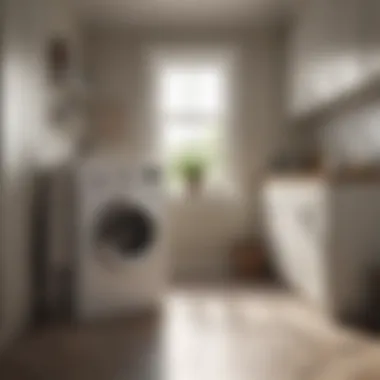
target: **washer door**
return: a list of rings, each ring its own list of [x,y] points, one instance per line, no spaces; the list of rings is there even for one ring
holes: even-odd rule
[[[135,204],[129,204],[117,202],[109,204],[101,211],[99,216],[95,225],[95,240],[96,244],[103,247],[107,247],[123,259],[133,259],[140,258],[146,255],[155,238],[156,226],[152,217],[144,208]]]

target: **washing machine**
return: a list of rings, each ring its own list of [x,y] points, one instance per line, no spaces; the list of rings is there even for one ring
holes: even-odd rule
[[[168,275],[168,263],[164,232],[165,204],[161,170],[157,165],[149,163],[111,162],[103,160],[92,160],[79,165],[76,176],[77,188],[77,219],[78,245],[76,265],[75,306],[75,314],[78,319],[89,319],[101,317],[115,317],[142,310],[159,307],[166,290]]]

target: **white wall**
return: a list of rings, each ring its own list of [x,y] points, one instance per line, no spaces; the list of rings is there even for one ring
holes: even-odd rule
[[[1,134],[2,171],[1,175],[2,185],[1,199],[2,203],[2,234],[1,238],[2,280],[2,323],[1,327],[2,341],[12,336],[27,323],[29,315],[30,279],[27,244],[28,244],[28,212],[29,208],[32,161],[33,130],[38,127],[38,119],[34,105],[33,91],[36,87],[34,81],[35,57],[32,48],[34,44],[33,23],[32,17],[33,13],[32,4],[25,4],[20,1],[8,1],[5,13],[5,29],[3,49],[2,84],[2,127]]]
[[[63,12],[62,3],[58,0],[53,1],[47,0],[8,0],[4,14],[4,37],[2,49],[1,86],[2,95],[1,126],[1,247],[1,299],[0,347],[20,333],[29,321],[31,312],[31,260],[29,247],[30,239],[30,203],[33,190],[33,178],[35,173],[41,166],[57,160],[54,154],[45,155],[39,154],[48,150],[48,142],[46,138],[52,129],[47,118],[47,99],[49,95],[46,83],[46,44],[48,39],[60,31],[60,26],[68,23],[68,14]]]
[[[282,127],[282,98],[283,40],[277,31],[269,30],[196,31],[134,30],[103,30],[90,30],[86,40],[86,62],[93,95],[93,104],[90,110],[90,139],[95,151],[110,149],[141,154],[150,154],[155,145],[157,130],[151,121],[148,103],[149,93],[147,50],[150,46],[159,44],[179,46],[183,49],[187,46],[218,47],[232,47],[238,52],[233,91],[235,107],[228,143],[232,149],[233,166],[236,182],[242,190],[240,199],[222,195],[216,196],[212,194],[196,201],[187,201],[174,197],[170,203],[171,248],[175,274],[185,276],[220,274],[224,272],[227,252],[232,240],[240,236],[251,236],[258,232],[258,191],[262,169],[275,146]]]

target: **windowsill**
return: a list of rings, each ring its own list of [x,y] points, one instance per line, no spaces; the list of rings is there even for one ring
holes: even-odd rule
[[[189,202],[220,199],[224,200],[231,199],[236,199],[239,195],[239,191],[235,188],[237,187],[225,182],[219,181],[218,182],[210,183],[203,186],[197,191],[192,193],[187,189],[185,185],[170,186],[166,190],[168,196],[170,200],[177,201],[184,201]]]

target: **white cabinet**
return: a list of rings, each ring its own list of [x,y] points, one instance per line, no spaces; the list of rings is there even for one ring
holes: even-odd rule
[[[290,285],[320,305],[327,307],[326,302],[325,277],[324,268],[326,268],[325,261],[326,228],[327,217],[326,213],[327,207],[326,189],[323,183],[319,181],[298,180],[280,181],[269,182],[264,191],[264,198],[268,236],[275,256],[275,261],[278,270]]]
[[[380,55],[376,47],[380,41],[377,19],[380,9],[379,1],[375,0],[310,0],[304,4],[299,14],[289,40],[289,99],[288,110],[291,116],[298,116],[314,110],[337,99],[344,94],[356,89],[368,78],[370,67],[376,66],[380,61]],[[368,9],[366,3],[370,3],[374,13],[370,18],[367,17]]]
[[[266,224],[267,239],[272,249],[274,261],[281,276],[298,292],[324,309],[332,313],[343,317],[353,315],[362,309],[365,302],[367,272],[374,265],[379,265],[380,239],[378,228],[380,221],[380,183],[336,184],[317,178],[307,180],[288,177],[269,180],[264,186],[263,199]]]
[[[362,67],[366,74],[366,79],[369,80],[380,76],[380,0],[363,0],[362,11],[362,21],[360,31],[360,35]]]
[[[322,43],[323,37],[319,23],[326,15],[322,12],[326,9],[323,5],[324,0],[319,1],[310,1],[304,4],[297,20],[292,30],[289,42],[289,57],[288,87],[290,92],[289,103],[289,110],[291,114],[300,114],[308,111],[316,100],[315,88],[313,88],[313,73],[315,77],[316,67],[323,67],[323,50],[324,48]]]

